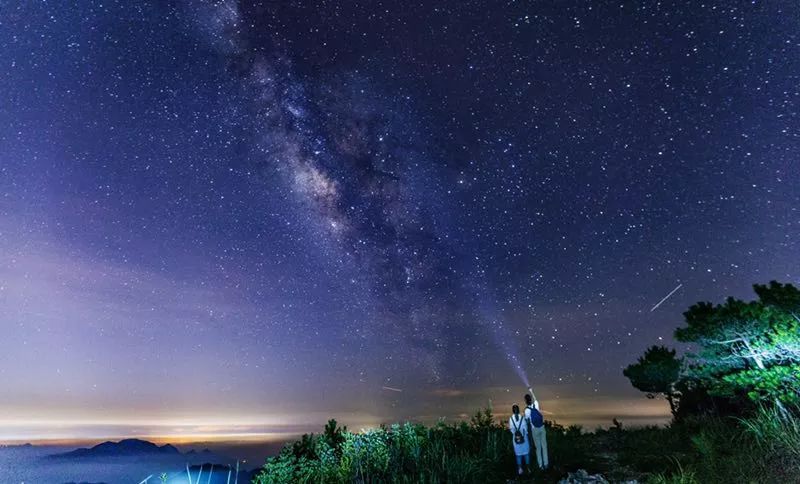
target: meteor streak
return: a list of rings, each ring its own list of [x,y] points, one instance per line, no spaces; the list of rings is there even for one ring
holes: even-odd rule
[[[682,287],[682,283],[681,283],[655,305],[651,308],[650,312],[652,312],[656,309],[670,297],[679,289]]]
[[[385,390],[396,392],[402,392],[402,389],[395,388],[391,387],[383,386],[381,388]]]

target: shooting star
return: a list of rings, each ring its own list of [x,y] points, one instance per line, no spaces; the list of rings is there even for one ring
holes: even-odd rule
[[[402,392],[402,389],[401,389],[385,386],[380,387],[384,390],[386,390],[396,392]]]
[[[678,290],[682,287],[682,283],[676,287],[668,294],[661,300],[655,305],[651,308],[650,312],[652,312],[656,309],[670,297]]]

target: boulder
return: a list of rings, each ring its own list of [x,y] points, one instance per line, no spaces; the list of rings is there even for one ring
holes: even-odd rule
[[[569,473],[566,478],[559,481],[559,484],[610,484],[601,474],[591,475],[584,469],[581,469],[573,473]]]

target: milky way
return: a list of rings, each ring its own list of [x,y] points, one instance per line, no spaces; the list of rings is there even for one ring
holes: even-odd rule
[[[280,425],[315,425],[334,415],[356,426],[403,418],[429,420],[460,417],[490,400],[504,410],[520,396],[520,377],[528,376],[555,419],[566,422],[655,421],[669,412],[632,389],[620,372],[650,344],[668,344],[685,308],[696,301],[750,296],[750,285],[775,279],[798,284],[800,39],[797,34],[800,8],[786,3],[628,5],[619,3],[445,2],[358,5],[345,2],[223,2],[11,2],[0,14],[0,326],[0,378],[9,390],[0,395],[8,435],[37,435],[50,425],[160,428],[186,434],[210,422],[246,431]]]
[[[449,353],[459,352],[458,365],[477,349],[464,344],[468,336],[453,311],[474,312],[462,279],[471,275],[459,273],[454,245],[460,241],[446,241],[436,215],[442,204],[427,198],[426,184],[434,188],[444,183],[427,148],[431,141],[415,131],[408,96],[383,92],[362,76],[349,72],[327,75],[321,79],[299,78],[284,47],[286,40],[271,34],[265,40],[260,26],[274,20],[274,11],[241,7],[234,2],[221,2],[207,16],[196,19],[212,45],[219,49],[232,74],[241,84],[240,100],[247,114],[240,114],[232,123],[246,124],[253,144],[251,167],[262,177],[265,190],[280,182],[294,204],[290,217],[302,224],[317,243],[309,249],[321,251],[327,260],[320,268],[354,290],[348,305],[360,308],[342,330],[368,340],[365,344],[381,347],[389,359],[397,359],[399,365],[415,367],[432,381],[441,381]],[[445,375],[460,382],[474,377],[474,371],[460,367]],[[484,316],[476,313],[470,320],[473,334]],[[365,321],[357,312],[367,312],[373,316]],[[487,288],[480,286],[472,291],[482,294]]]

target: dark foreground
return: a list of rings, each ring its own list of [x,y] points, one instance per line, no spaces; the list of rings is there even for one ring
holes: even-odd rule
[[[669,426],[628,429],[618,425],[609,429],[586,432],[575,426],[566,428],[552,423],[548,424],[548,440],[551,468],[545,472],[537,470],[521,478],[516,477],[510,433],[498,424],[489,411],[480,412],[469,424],[427,426],[407,424],[381,428],[365,433],[353,434],[330,423],[323,434],[304,436],[301,440],[286,446],[279,456],[269,459],[254,481],[259,484],[295,482],[345,483],[358,482],[428,483],[547,482],[557,482],[579,469],[585,469],[591,474],[601,474],[611,482],[636,481],[661,484],[800,482],[800,418],[796,415],[783,417],[773,410],[760,410],[748,418],[712,417],[687,419]]]

